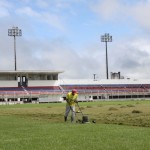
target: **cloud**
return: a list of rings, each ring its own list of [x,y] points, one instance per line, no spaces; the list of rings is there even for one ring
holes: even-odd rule
[[[9,16],[9,11],[8,10],[4,8],[0,8],[0,17],[4,17]]]
[[[39,17],[40,15],[38,12],[34,11],[31,7],[27,6],[28,7],[24,7],[16,10],[16,14],[25,15],[32,17]]]
[[[10,3],[5,0],[1,1],[0,2],[0,17],[6,17],[10,15],[9,9],[13,7],[12,6],[11,3]]]
[[[102,18],[105,20],[110,21],[114,21],[118,22],[120,21],[124,21],[124,23],[128,24],[132,22],[136,24],[137,25],[141,26],[141,27],[149,30],[150,26],[150,20],[147,18],[149,18],[150,10],[150,1],[146,0],[147,1],[139,0],[132,2],[134,1],[130,1],[112,0],[107,0],[103,1],[99,0],[95,3],[92,3],[90,6],[91,10],[97,14]]]
[[[63,31],[64,29],[63,22],[60,16],[56,14],[45,11],[40,11],[39,13],[36,9],[36,11],[34,10],[30,7],[23,7],[25,8],[21,8],[16,10],[16,14],[22,15],[26,15],[28,18],[28,16],[32,18],[30,19],[34,18],[33,19],[38,21],[36,22],[40,22],[48,24],[48,25]]]
[[[37,6],[41,8],[48,8],[49,6],[48,1],[41,0],[37,0]]]
[[[150,1],[145,1],[147,2],[139,2],[135,4],[131,9],[130,7],[130,13],[137,23],[142,27],[144,27],[144,28],[149,30],[150,28],[150,20],[147,18],[149,18],[150,10]]]
[[[114,16],[118,15],[118,11],[120,11],[122,6],[121,5],[118,0],[106,0],[104,1],[97,1],[96,3],[92,3],[90,6],[91,10],[98,14],[104,19],[108,20],[112,18],[113,17],[114,19]]]
[[[62,31],[64,31],[65,30],[63,21],[62,20],[60,16],[55,14],[44,12],[42,12],[40,17],[41,21],[42,21],[50,25],[51,26],[52,26]]]
[[[118,72],[120,71],[122,75],[126,76],[124,77],[139,78],[149,78],[149,70],[145,68],[149,68],[150,64],[150,59],[149,44],[149,40],[144,40],[143,42],[143,38],[139,37],[140,38],[135,38],[135,37],[132,39],[127,39],[123,41],[118,41],[118,44],[114,47],[110,47],[108,52],[109,56],[109,64],[110,72]],[[143,45],[144,44],[146,45]]]

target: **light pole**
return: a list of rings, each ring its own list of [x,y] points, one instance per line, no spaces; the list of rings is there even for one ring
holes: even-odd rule
[[[106,44],[106,68],[107,80],[109,78],[108,73],[108,62],[107,49],[107,42],[112,42],[112,36],[109,35],[109,33],[105,33],[105,34],[101,36],[101,42],[105,42]]]
[[[94,82],[96,79],[96,74],[92,74],[94,75]]]
[[[22,32],[21,29],[20,29],[17,27],[12,27],[12,29],[8,29],[8,36],[14,36],[14,54],[15,68],[15,72],[17,70],[16,59],[16,36],[22,36]]]

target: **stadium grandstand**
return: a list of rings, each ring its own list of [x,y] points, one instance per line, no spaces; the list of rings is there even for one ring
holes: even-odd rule
[[[64,91],[66,91],[66,93],[72,89],[77,89],[79,94],[79,101],[84,101],[103,100],[113,100],[120,99],[118,100],[133,99],[146,99],[150,98],[150,80],[141,80],[123,79],[113,79],[105,80],[107,79],[95,80],[85,80],[81,79],[83,80],[62,80],[64,81],[60,84]]]
[[[67,93],[73,89],[77,89],[79,94],[78,101],[87,101],[110,100],[141,99],[150,99],[150,80],[120,79],[105,79],[97,80],[89,79],[87,80],[83,79],[77,80],[79,79],[72,79],[74,80],[68,79],[60,80],[58,75],[64,71],[25,71],[21,71],[0,71],[0,104],[13,104],[30,103],[59,102],[63,102],[65,97]]]
[[[32,103],[43,102],[59,102],[62,94],[62,91],[59,85],[58,78],[58,74],[63,72],[61,71],[42,71],[36,70],[38,71],[0,71],[0,103],[3,104],[27,103],[32,102]]]

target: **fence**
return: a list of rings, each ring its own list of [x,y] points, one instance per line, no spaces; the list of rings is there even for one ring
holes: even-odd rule
[[[62,102],[63,100],[63,96],[64,98],[69,90],[57,91],[58,90],[49,91],[43,90],[39,90],[41,91],[0,91],[0,103],[14,103],[12,104],[21,103],[19,104],[26,103],[51,102]],[[79,93],[78,100],[81,101],[86,101],[101,100],[128,99],[150,99],[150,90],[148,89],[138,89],[140,88],[134,89],[136,88],[132,89],[133,88],[129,89],[109,89],[105,90],[91,89],[83,89],[79,90],[78,88],[78,95]]]

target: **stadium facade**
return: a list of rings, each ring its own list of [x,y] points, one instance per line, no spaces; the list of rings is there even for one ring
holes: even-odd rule
[[[120,99],[118,100],[131,99],[150,99],[150,80],[120,79],[107,79],[109,80],[103,79],[99,80],[87,79],[79,79],[81,80],[75,79],[74,80],[68,79],[60,80],[58,75],[64,71],[40,71],[42,70],[32,71],[23,70],[21,71],[0,71],[0,104],[34,103],[55,102],[63,102],[67,92],[71,91],[73,89],[77,89],[79,94],[78,101],[88,101],[109,100],[113,100]]]

